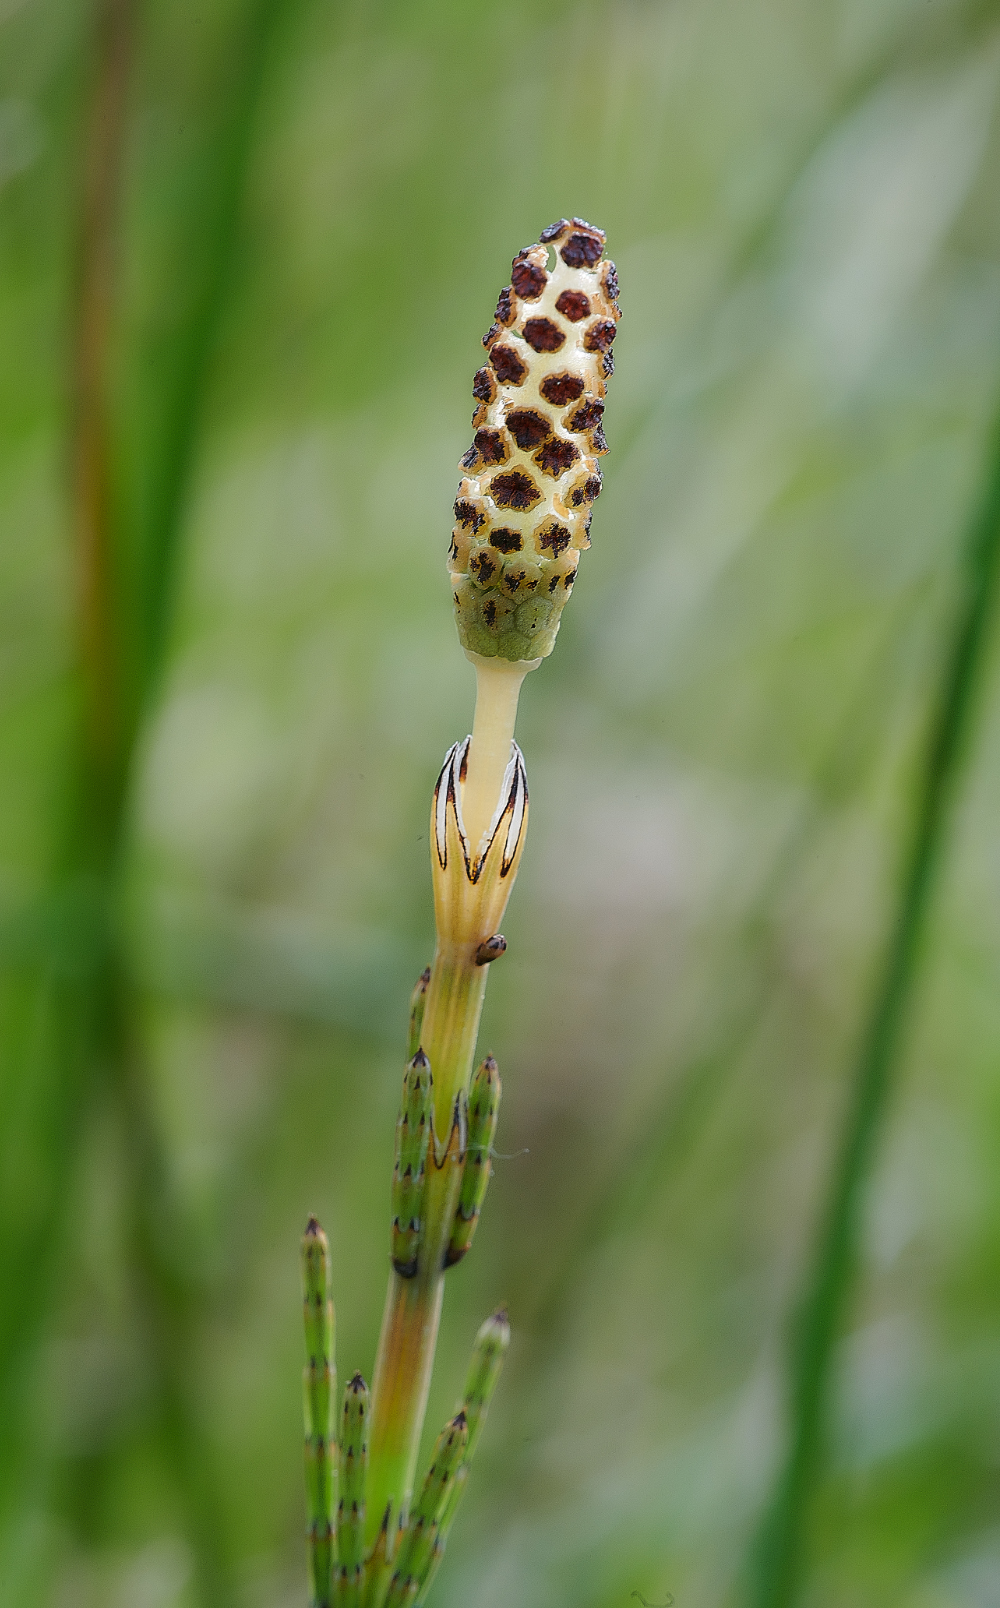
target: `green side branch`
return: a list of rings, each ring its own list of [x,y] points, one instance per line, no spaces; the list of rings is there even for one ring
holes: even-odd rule
[[[370,1415],[370,1394],[361,1373],[356,1373],[346,1388],[342,1412],[340,1478],[337,1533],[338,1562],[336,1602],[342,1608],[359,1608],[364,1561],[364,1537],[368,1449],[367,1440]]]
[[[417,1602],[423,1601],[442,1562],[449,1533],[467,1481],[470,1465],[484,1425],[489,1406],[497,1385],[510,1339],[510,1328],[506,1308],[500,1308],[485,1321],[478,1332],[466,1380],[461,1410],[464,1414],[468,1430],[468,1438],[464,1458],[452,1487],[435,1536],[429,1566]]]
[[[510,1340],[510,1329],[507,1309],[502,1307],[485,1320],[477,1334],[465,1383],[462,1407],[468,1427],[468,1442],[463,1468],[463,1474],[467,1469],[477,1446],[498,1381]]]
[[[411,995],[409,1024],[408,1059],[411,1062],[421,1046],[421,1035],[428,989],[431,978],[431,967],[427,966],[423,971]]]
[[[447,1538],[499,1376],[510,1335],[506,1310],[500,1309],[483,1323],[476,1338],[459,1410],[438,1438],[431,1464],[411,1514],[386,1505],[373,1543],[366,1548],[366,1513],[370,1485],[368,1439],[372,1400],[362,1375],[355,1374],[344,1391],[338,1448],[333,1422],[336,1375],[334,1358],[335,1322],[330,1290],[330,1261],[326,1236],[315,1218],[310,1218],[302,1243],[303,1303],[306,1356],[304,1372],[305,1467],[311,1608],[396,1608],[421,1602],[441,1562]],[[474,1081],[477,1132],[485,1144],[492,1143],[499,1087],[495,1062],[487,1057]],[[461,1102],[456,1102],[456,1118],[445,1153],[470,1159]],[[404,1288],[420,1291],[416,1280],[399,1280]],[[404,1111],[410,1085],[404,1081]],[[428,1082],[423,1068],[417,1068],[422,1083]],[[409,1380],[398,1381],[404,1393]]]
[[[336,1390],[334,1309],[330,1293],[330,1265],[327,1238],[314,1217],[310,1219],[302,1241],[303,1305],[306,1358],[303,1377],[305,1474],[310,1583],[313,1608],[329,1608],[335,1552],[334,1514],[336,1505],[337,1451],[334,1429],[334,1403]]]
[[[412,1278],[417,1272],[423,1225],[427,1159],[433,1128],[433,1082],[429,1061],[419,1046],[405,1070],[400,1114],[397,1120],[392,1191],[391,1259],[396,1272],[404,1279]]]
[[[470,1464],[481,1434],[491,1400],[496,1388],[511,1334],[506,1309],[499,1309],[484,1322],[477,1335],[458,1412],[439,1436],[421,1493],[400,1543],[384,1608],[417,1608],[424,1601],[443,1558],[448,1536],[467,1480]]]
[[[467,1253],[471,1247],[492,1170],[492,1151],[497,1125],[501,1092],[501,1084],[496,1060],[488,1055],[480,1065],[473,1079],[468,1100],[468,1137],[457,1208],[445,1260],[446,1267],[456,1265]]]
[[[385,1601],[385,1608],[407,1608],[416,1603],[430,1570],[436,1539],[467,1451],[469,1434],[465,1413],[461,1410],[441,1431],[434,1448],[431,1464],[404,1534],[400,1540],[396,1562]]]

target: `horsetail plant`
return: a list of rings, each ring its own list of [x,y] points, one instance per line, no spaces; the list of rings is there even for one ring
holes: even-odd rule
[[[604,232],[576,217],[556,222],[516,256],[484,343],[489,357],[474,377],[474,443],[464,455],[448,561],[459,639],[478,676],[473,733],[448,751],[433,794],[430,841],[437,942],[434,960],[414,988],[391,1188],[390,1275],[371,1398],[360,1373],[346,1387],[339,1446],[331,1434],[335,1378],[327,1244],[319,1224],[311,1218],[303,1243],[307,1363],[305,1377],[307,1511],[313,1608],[419,1608],[436,1573],[509,1341],[507,1312],[498,1310],[479,1330],[460,1408],[440,1433],[415,1503],[413,1489],[447,1271],[469,1253],[490,1177],[501,1089],[497,1062],[488,1055],[472,1074],[488,969],[507,947],[499,930],[523,852],[528,814],[527,774],[513,732],[522,681],[552,650],[600,492],[604,402],[619,311],[616,267],[604,257]]]

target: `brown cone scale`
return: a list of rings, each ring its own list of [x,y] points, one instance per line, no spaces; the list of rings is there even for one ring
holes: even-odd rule
[[[605,237],[601,230],[576,218],[555,223],[513,260],[510,285],[501,292],[495,321],[484,338],[489,362],[475,375],[474,441],[463,458],[448,565],[462,647],[481,655],[520,662],[550,654],[583,548],[588,547],[592,506],[602,487],[598,458],[608,450],[603,431],[604,403],[619,312],[615,266],[603,257]]]

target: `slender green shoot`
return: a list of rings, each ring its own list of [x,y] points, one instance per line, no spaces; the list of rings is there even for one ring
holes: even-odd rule
[[[431,1463],[419,1497],[399,1545],[397,1560],[386,1599],[385,1608],[401,1608],[419,1602],[431,1566],[435,1543],[468,1451],[469,1431],[465,1413],[461,1410],[441,1431],[435,1446]]]
[[[419,978],[411,996],[409,1025],[408,1060],[412,1061],[421,1047],[421,1038],[427,993],[431,978],[431,969],[428,965]]]
[[[819,1472],[824,1414],[834,1349],[855,1269],[865,1191],[899,1061],[929,901],[942,855],[963,747],[970,725],[1000,568],[1000,417],[995,424],[993,453],[980,503],[969,531],[953,634],[945,658],[938,702],[919,779],[912,839],[902,872],[898,905],[859,1058],[804,1300],[791,1365],[791,1430],[789,1447],[759,1534],[752,1569],[749,1599],[754,1608],[789,1608],[798,1596],[809,1504]]]
[[[497,1126],[501,1093],[501,1082],[496,1060],[488,1055],[476,1071],[470,1089],[468,1103],[468,1134],[466,1158],[452,1232],[445,1258],[445,1265],[449,1267],[461,1261],[471,1247],[492,1171],[492,1149]]]
[[[453,1485],[435,1535],[430,1562],[419,1600],[423,1601],[442,1562],[451,1526],[465,1487],[471,1463],[501,1371],[510,1339],[510,1329],[506,1308],[501,1308],[483,1323],[477,1336],[467,1376],[461,1409],[464,1413],[468,1429],[468,1441],[464,1458]]]
[[[370,1394],[361,1373],[356,1373],[347,1386],[342,1411],[341,1452],[341,1492],[338,1510],[338,1574],[336,1602],[344,1608],[359,1608],[364,1558],[365,1496],[368,1460],[367,1436],[370,1417]]]
[[[329,1608],[335,1543],[334,1515],[336,1510],[337,1454],[334,1420],[336,1387],[334,1310],[330,1292],[330,1265],[327,1239],[314,1216],[310,1218],[302,1242],[303,1303],[306,1357],[303,1378],[307,1523],[312,1608]]]

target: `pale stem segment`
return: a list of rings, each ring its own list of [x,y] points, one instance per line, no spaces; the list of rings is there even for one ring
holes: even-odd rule
[[[463,800],[463,811],[468,841],[474,855],[479,854],[499,796],[505,770],[509,760],[521,686],[528,672],[542,661],[511,661],[500,658],[485,658],[466,649],[466,655],[475,667],[477,678],[477,699]]]
[[[442,1304],[444,1271],[461,1186],[465,1146],[465,1111],[489,966],[476,963],[477,948],[491,934],[473,927],[456,934],[439,934],[431,976],[421,1000],[420,1046],[429,1060],[433,1079],[436,1152],[428,1155],[418,1267],[412,1278],[391,1272],[374,1375],[367,1512],[367,1547],[373,1547],[389,1508],[388,1551],[409,1510]],[[541,661],[513,663],[469,654],[477,670],[477,704],[462,797],[465,832],[474,865],[497,808],[509,763],[520,687],[527,672]],[[449,863],[448,876],[467,877],[462,857],[456,854]]]

